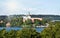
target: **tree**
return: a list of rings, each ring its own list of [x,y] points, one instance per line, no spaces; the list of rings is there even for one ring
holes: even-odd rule
[[[25,26],[28,27],[32,27],[33,23],[31,19],[27,19],[24,23]]]
[[[21,26],[23,23],[23,18],[21,17],[17,17],[19,18],[13,18],[11,21],[11,26]]]
[[[5,29],[4,29],[0,31],[0,38],[6,38],[6,35],[5,34],[7,33]]]
[[[42,38],[60,38],[60,22],[50,22],[48,27],[44,29],[41,33]]]
[[[9,31],[6,35],[7,38],[15,38],[16,36],[16,31],[14,30],[10,30],[12,31]]]
[[[42,25],[42,21],[41,21],[37,19],[35,19],[34,22],[35,25]]]
[[[40,38],[40,34],[36,32],[36,30],[32,28],[23,28],[21,31],[22,35],[21,33],[21,38]]]
[[[22,36],[22,31],[20,30],[18,31],[16,31],[16,38],[20,38],[24,36]]]

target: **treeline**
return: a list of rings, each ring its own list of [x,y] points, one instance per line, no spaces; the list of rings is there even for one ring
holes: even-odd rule
[[[46,19],[42,20],[35,19],[33,23],[31,19],[24,20],[26,21],[24,22],[23,23],[23,18],[21,17],[17,17],[19,18],[15,18],[11,19],[10,24],[11,22],[11,27],[15,27],[13,26],[18,27],[30,27],[37,26],[44,25],[49,21],[47,19],[45,20]]]
[[[11,19],[9,20],[11,21],[4,20],[6,21],[1,20],[4,22],[0,23],[0,27],[6,27],[6,25],[9,21],[11,25],[11,27],[30,27],[37,26],[44,25],[48,22],[47,18],[45,21],[45,19],[41,21],[37,19],[33,20],[35,21],[33,23],[31,19],[27,19],[24,23],[23,20],[23,18],[21,17],[15,17]],[[0,20],[0,22],[1,22],[1,21]]]

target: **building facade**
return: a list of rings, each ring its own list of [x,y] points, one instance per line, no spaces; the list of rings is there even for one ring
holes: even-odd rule
[[[29,19],[32,20],[33,23],[35,19],[42,21],[44,19],[40,18],[33,18],[29,15],[25,15],[27,16],[23,16],[23,22],[24,22]]]

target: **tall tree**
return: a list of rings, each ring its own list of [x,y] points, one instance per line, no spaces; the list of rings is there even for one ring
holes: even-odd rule
[[[25,26],[26,24],[26,27],[32,27],[33,23],[31,19],[27,19],[24,23]]]
[[[21,26],[23,23],[23,18],[21,17],[17,17],[19,18],[13,18],[11,21],[11,26]]]

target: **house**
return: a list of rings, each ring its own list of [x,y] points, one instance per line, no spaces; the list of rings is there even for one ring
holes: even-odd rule
[[[6,27],[10,27],[11,26],[10,22],[7,22],[6,25]]]

